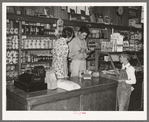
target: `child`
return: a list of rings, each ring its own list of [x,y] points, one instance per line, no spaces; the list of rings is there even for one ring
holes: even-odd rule
[[[120,72],[119,73],[119,78],[118,80],[119,84],[118,82],[117,93],[118,103],[119,107],[119,111],[127,111],[129,106],[130,97],[132,90],[133,89],[132,84],[135,84],[136,83],[135,70],[133,66],[131,66],[129,62],[130,58],[129,54],[125,53],[122,53],[120,57],[120,61],[122,64],[122,68]]]

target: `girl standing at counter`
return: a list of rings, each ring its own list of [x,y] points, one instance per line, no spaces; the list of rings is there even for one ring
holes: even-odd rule
[[[53,56],[52,67],[55,71],[57,78],[63,78],[68,77],[68,73],[67,60],[68,51],[68,47],[67,43],[71,41],[75,34],[74,33],[73,29],[69,27],[67,27],[63,29],[61,37],[57,40],[55,42],[53,45]]]
[[[117,95],[119,107],[119,111],[127,111],[129,106],[130,96],[133,89],[132,84],[135,84],[136,82],[135,70],[133,66],[131,66],[129,62],[130,58],[129,54],[125,53],[122,53],[120,57],[120,61],[122,64],[122,68],[120,72],[119,73],[119,78],[118,82],[119,81],[117,89]]]
[[[71,59],[72,60],[70,65],[71,75],[72,76],[78,76],[78,72],[82,70],[86,70],[86,63],[87,53],[90,52],[87,47],[86,40],[85,40],[86,38],[89,34],[90,33],[89,30],[86,26],[83,26],[79,29],[78,34],[69,44],[68,42],[69,48],[69,56]]]

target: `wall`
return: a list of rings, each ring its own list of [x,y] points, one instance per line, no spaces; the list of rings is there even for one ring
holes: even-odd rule
[[[111,18],[114,25],[120,25],[127,26],[128,24],[128,7],[124,7],[124,12],[122,16],[120,17],[116,14],[116,10],[115,12],[116,7],[96,7],[96,12],[98,13],[102,13],[104,17],[105,16],[109,16]]]
[[[111,18],[112,19],[112,23],[115,25],[129,26],[128,25],[128,21],[130,17],[131,16],[133,18],[138,18],[140,22],[141,18],[141,9],[136,10],[134,6],[134,8],[129,8],[124,6],[124,11],[122,16],[118,16],[116,13],[116,7],[110,6],[103,6],[105,7],[99,6],[95,6],[94,9],[95,13],[100,13],[104,15],[102,16],[107,16]],[[54,18],[65,19],[69,19],[69,14],[68,16],[67,10],[63,10],[62,11],[61,6],[45,6],[31,7],[27,6],[25,7],[16,7],[15,6],[14,11],[17,11],[22,8],[25,8],[22,14],[38,14],[36,13],[41,14],[45,15],[44,14],[44,9],[47,8],[48,12],[48,13],[52,14]],[[13,14],[12,9],[10,9],[10,6],[8,10],[10,10],[9,12]],[[136,15],[133,15],[134,13]],[[131,11],[131,13],[129,12]],[[133,14],[131,15],[129,14]]]
[[[127,6],[122,8],[124,8],[123,16],[122,14],[122,16],[118,16],[116,13],[116,7],[109,7],[103,6],[105,7],[99,6],[101,7],[97,6],[96,6],[94,10],[95,10],[95,13],[102,13],[104,17],[105,16],[109,16],[111,18],[114,25],[118,25],[127,26],[129,25],[128,21],[130,17],[129,10],[130,10]],[[67,11],[62,10],[61,7],[54,7],[54,12],[55,18],[66,19],[68,19],[68,15]],[[137,16],[134,17],[137,18],[140,20],[141,16],[141,11],[138,11]]]
[[[62,10],[60,6],[55,6],[54,9],[54,16],[55,18],[64,19],[68,19],[68,15],[67,11]]]
[[[114,25],[120,25],[127,26],[128,24],[128,7],[124,7],[124,12],[122,16],[121,17],[117,16],[115,11],[115,7],[95,7],[95,13],[102,13],[104,17],[105,16],[110,16],[108,17],[112,18],[112,21]],[[62,7],[57,6],[55,7],[54,8],[54,17],[57,18],[64,19],[68,19],[68,13],[65,11],[60,8]]]

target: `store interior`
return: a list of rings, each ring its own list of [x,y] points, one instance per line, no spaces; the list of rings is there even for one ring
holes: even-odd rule
[[[130,64],[135,67],[137,82],[134,86],[136,90],[132,92],[129,109],[131,111],[143,111],[144,96],[143,98],[144,85],[143,81],[144,77],[144,32],[143,30],[144,22],[143,18],[144,12],[143,6],[7,6],[6,27],[7,27],[6,32],[6,74],[7,96],[7,110],[71,110],[82,111],[80,110],[88,111],[92,110],[101,111],[117,111],[117,101],[115,92],[117,85],[116,79],[117,75],[115,71],[116,68],[120,69],[121,65],[119,57],[122,52],[128,52],[131,56]],[[69,91],[62,89],[54,89],[51,87],[47,88],[48,83],[44,83],[41,88],[30,88],[21,84],[18,84],[18,76],[26,72],[31,73],[32,69],[37,66],[43,66],[45,71],[51,68],[52,62],[52,54],[53,42],[59,38],[59,34],[55,31],[58,27],[58,20],[62,20],[64,22],[63,26],[72,28],[76,34],[81,26],[88,26],[90,33],[86,40],[88,48],[92,50],[86,59],[88,71],[92,71],[92,75],[89,75],[90,79],[85,77],[81,78],[77,77],[76,79],[70,77],[70,80],[80,85],[82,89],[69,92]],[[68,57],[68,75],[70,76],[71,73],[70,68],[70,63],[71,61]],[[89,80],[96,78],[93,82],[84,80]],[[100,81],[95,80],[100,77]]]

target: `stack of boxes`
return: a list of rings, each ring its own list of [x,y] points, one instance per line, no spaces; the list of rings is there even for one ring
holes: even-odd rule
[[[110,41],[106,42],[102,42],[101,47],[101,51],[112,52],[122,52],[123,50],[123,36],[118,33],[113,33],[110,38]]]
[[[122,52],[123,50],[123,37],[124,36],[120,35],[120,33],[114,33],[111,35],[110,42],[112,42],[113,46],[112,44],[112,52]]]

